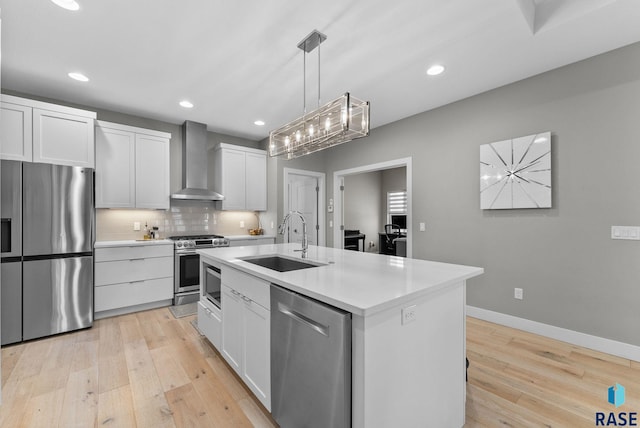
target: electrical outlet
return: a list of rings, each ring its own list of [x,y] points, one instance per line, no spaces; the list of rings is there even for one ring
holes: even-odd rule
[[[523,300],[523,289],[521,288],[514,288],[514,298],[519,300]]]
[[[402,325],[403,325],[407,324],[416,320],[416,305],[412,305],[401,309]]]
[[[424,222],[420,222],[419,225],[419,231],[423,232],[426,231],[426,224]]]
[[[274,222],[272,221],[271,220],[270,225],[271,229],[274,229]]]
[[[141,229],[140,222],[134,222],[133,225],[133,230],[136,231],[140,231]]]
[[[245,227],[245,223],[244,221],[240,221],[240,228],[244,228]]]
[[[332,228],[333,226],[333,222],[331,219],[329,222],[329,227]]]

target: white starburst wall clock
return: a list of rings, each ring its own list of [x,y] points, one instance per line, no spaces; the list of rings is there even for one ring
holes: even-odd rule
[[[486,144],[480,146],[480,191],[481,209],[551,208],[552,204],[551,191],[551,132],[545,132],[537,134]]]

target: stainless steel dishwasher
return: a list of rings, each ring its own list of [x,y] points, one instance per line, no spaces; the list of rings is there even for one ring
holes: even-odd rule
[[[272,284],[271,289],[271,371],[272,415],[281,428],[334,428],[351,426],[351,314]]]

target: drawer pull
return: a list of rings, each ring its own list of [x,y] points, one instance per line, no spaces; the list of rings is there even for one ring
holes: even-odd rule
[[[128,260],[131,262],[136,261],[145,260],[145,258],[133,258]]]
[[[131,284],[146,282],[145,281],[145,280],[137,280],[133,281],[128,282]]]
[[[231,289],[231,292],[233,295],[240,296],[242,295],[237,291],[233,289]]]
[[[252,300],[249,298],[243,295],[241,296],[244,301],[250,303]]]

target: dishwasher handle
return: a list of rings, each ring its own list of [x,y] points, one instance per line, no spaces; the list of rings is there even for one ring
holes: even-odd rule
[[[329,326],[322,325],[302,314],[290,308],[279,302],[278,303],[278,311],[303,324],[321,334],[329,338]]]

